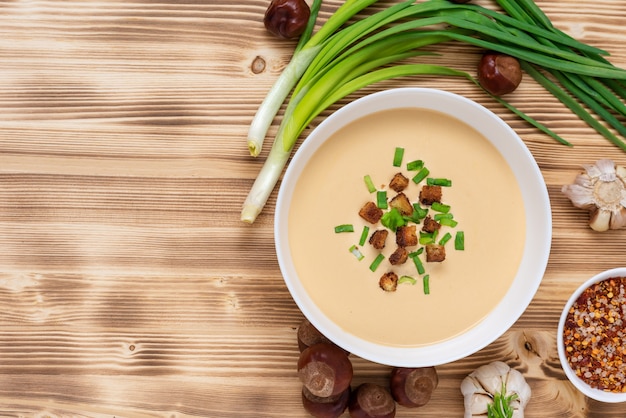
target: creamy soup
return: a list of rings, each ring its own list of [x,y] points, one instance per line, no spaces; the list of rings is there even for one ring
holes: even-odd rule
[[[497,150],[479,133],[464,123],[441,113],[417,108],[407,108],[379,112],[350,124],[339,131],[314,154],[297,183],[290,208],[288,226],[289,243],[296,271],[312,300],[329,318],[348,332],[368,341],[389,346],[421,346],[436,343],[455,336],[480,322],[504,296],[514,279],[521,260],[525,238],[524,203],[513,173]],[[452,179],[452,187],[444,187],[442,202],[451,206],[454,217],[459,223],[450,233],[462,230],[465,235],[465,250],[455,251],[453,239],[446,246],[446,260],[441,263],[423,263],[430,277],[430,294],[424,294],[422,283],[411,260],[395,270],[398,275],[406,274],[420,279],[416,285],[400,284],[395,292],[384,292],[378,285],[379,277],[390,267],[388,263],[373,272],[368,267],[378,252],[368,244],[360,248],[366,258],[359,262],[349,251],[350,246],[358,243],[364,222],[357,214],[366,201],[376,201],[375,195],[368,192],[362,177],[369,174],[379,189],[388,190],[389,179],[400,170],[410,178],[406,162],[422,159],[430,171],[430,176]],[[395,147],[405,148],[403,168],[392,167]],[[411,182],[405,193],[415,202],[422,187]],[[335,234],[334,226],[353,223],[355,232]],[[392,233],[383,252],[388,256],[396,247]],[[396,193],[389,189],[389,198]]]

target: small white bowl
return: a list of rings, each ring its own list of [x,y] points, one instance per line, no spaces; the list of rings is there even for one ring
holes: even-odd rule
[[[310,134],[295,154],[284,176],[277,200],[274,231],[278,262],[287,287],[297,305],[310,322],[328,338],[346,350],[358,356],[371,361],[392,366],[411,367],[432,366],[451,362],[475,353],[497,339],[513,325],[528,307],[542,280],[550,253],[552,224],[550,202],[543,177],[529,150],[513,129],[495,114],[474,101],[446,91],[422,88],[400,88],[372,94],[351,102],[328,117]],[[311,297],[299,277],[293,262],[290,247],[288,215],[292,197],[299,177],[316,151],[337,131],[354,121],[377,112],[410,107],[445,113],[461,121],[477,131],[491,143],[508,163],[518,183],[525,204],[526,238],[519,267],[508,290],[502,299],[481,322],[467,330],[440,342],[421,346],[393,346],[360,338],[333,322]]]
[[[559,321],[557,335],[557,348],[560,361],[563,369],[570,382],[581,392],[586,396],[595,400],[608,403],[615,403],[626,402],[626,393],[620,393],[608,392],[593,388],[576,375],[569,363],[566,356],[563,337],[564,327],[568,314],[570,308],[586,289],[595,284],[614,277],[626,277],[626,267],[621,268],[616,268],[604,271],[587,280],[573,293],[565,305]]]

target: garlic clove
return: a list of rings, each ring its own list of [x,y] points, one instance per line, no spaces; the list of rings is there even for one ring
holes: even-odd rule
[[[626,226],[626,203],[623,203],[624,207],[614,212],[612,212],[610,221],[609,226],[610,229],[618,229],[623,227]]]
[[[610,225],[611,216],[611,212],[606,210],[600,209],[596,209],[591,213],[589,222],[589,226],[594,230],[598,232],[603,232],[608,230]]]
[[[571,184],[573,185],[563,186],[562,191],[572,202],[574,206],[584,209],[591,209],[596,207],[596,205],[592,194],[588,193],[588,187],[578,184]]]

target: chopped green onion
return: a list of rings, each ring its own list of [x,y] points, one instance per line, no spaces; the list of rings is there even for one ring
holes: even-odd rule
[[[349,250],[360,262],[364,257],[364,256],[356,245],[352,245],[349,249]]]
[[[455,227],[458,225],[458,222],[455,220],[451,218],[443,218],[439,220],[439,222],[442,226],[446,226],[454,228]]]
[[[413,203],[414,211],[415,212],[417,212],[417,217],[420,219],[422,219],[426,217],[429,211],[429,209],[427,208],[422,208],[419,203],[415,203],[414,205]]]
[[[393,163],[393,167],[400,167],[402,164],[402,162],[404,154],[404,148],[398,147],[395,148]]]
[[[434,237],[434,233],[420,232],[419,240],[419,244],[424,245],[431,244],[435,241]]]
[[[426,178],[430,173],[430,171],[425,167],[423,167],[412,179],[415,184],[418,184]]]
[[[432,186],[436,186],[449,187],[452,185],[452,181],[450,179],[440,178],[428,178],[427,181],[427,185]]]
[[[384,190],[377,192],[377,207],[381,209],[387,209],[388,207],[387,196],[387,192]]]
[[[395,233],[398,227],[404,226],[408,223],[397,208],[392,208],[392,209],[382,215],[381,220],[381,224]]]
[[[343,225],[339,225],[334,228],[335,232],[335,233],[354,232],[354,228],[352,224],[341,224]]]
[[[430,279],[429,275],[425,275],[423,278],[423,286],[424,294],[428,295],[429,293],[430,295],[430,288],[429,279]]]
[[[410,254],[409,255],[409,256],[413,261],[417,270],[418,274],[424,274],[425,270],[425,269],[421,260],[419,256],[423,251],[423,247],[417,251]]]
[[[359,245],[363,246],[365,243],[367,239],[369,232],[369,228],[366,224],[363,228],[361,236],[359,241]]]
[[[449,213],[438,213],[433,216],[433,219],[437,221],[441,221],[443,219],[453,219],[453,214]]]
[[[376,188],[370,176],[371,175],[368,175],[364,176],[364,181],[367,188],[370,193],[372,193],[376,191]]]
[[[376,270],[380,264],[381,264],[385,257],[384,256],[381,252],[374,260],[369,267],[369,268],[372,272],[376,271]]]
[[[424,162],[421,160],[414,160],[416,161],[409,162],[406,167],[407,171],[417,171],[421,170],[424,166]]]
[[[464,250],[464,232],[462,231],[457,231],[455,237],[455,249],[458,250]]]
[[[447,213],[450,211],[451,207],[452,206],[444,204],[437,202],[433,202],[431,206],[431,208],[435,211],[442,213]]]
[[[398,284],[409,283],[414,286],[417,282],[417,280],[412,277],[404,275],[400,277],[398,281]]]
[[[445,245],[452,237],[452,236],[450,232],[447,232],[439,241],[439,245]]]

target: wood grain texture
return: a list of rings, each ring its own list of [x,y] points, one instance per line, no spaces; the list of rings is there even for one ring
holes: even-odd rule
[[[290,57],[294,43],[277,40],[266,33],[261,22],[268,0],[226,1],[0,0],[0,307],[0,417],[304,417],[295,367],[297,359],[296,328],[303,318],[282,281],[275,254],[272,229],[276,191],[254,226],[239,222],[240,207],[264,159],[249,158],[244,138],[257,106]],[[485,362],[500,359],[524,372],[534,392],[527,417],[624,417],[624,406],[601,404],[584,398],[565,379],[556,354],[556,326],[563,303],[580,282],[601,270],[625,264],[626,232],[593,233],[586,225],[587,215],[571,206],[559,189],[573,180],[581,165],[606,157],[626,165],[626,155],[593,132],[528,78],[509,101],[568,138],[575,146],[567,149],[524,124],[465,81],[424,76],[383,82],[351,95],[323,115],[360,96],[386,88],[416,86],[440,88],[464,95],[495,111],[519,133],[542,169],[551,200],[554,225],[552,251],[544,280],[530,307],[508,332],[481,351],[465,359],[438,367],[441,383],[428,406],[415,410],[400,408],[397,417],[461,417],[463,408],[459,385],[465,375]],[[626,0],[537,1],[557,26],[581,40],[609,51],[613,63],[626,68]],[[449,44],[432,61],[472,72],[479,54],[475,48]],[[390,368],[354,358],[355,384],[366,381],[385,383]],[[320,16],[325,19],[342,2],[326,0]],[[490,0],[477,2],[494,8]],[[305,133],[322,121],[320,116]],[[269,133],[276,133],[278,118]]]

